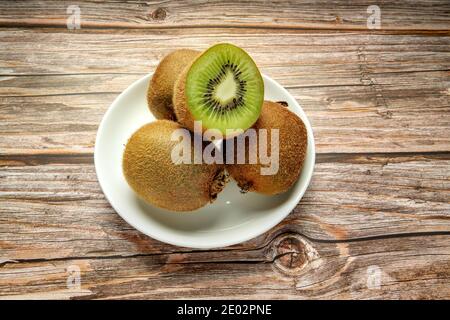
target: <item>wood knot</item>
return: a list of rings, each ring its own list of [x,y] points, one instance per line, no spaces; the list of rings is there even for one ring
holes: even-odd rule
[[[162,8],[156,8],[150,15],[151,19],[159,21],[161,21],[165,19],[167,14],[166,11]]]
[[[272,256],[275,267],[284,273],[290,275],[297,275],[309,262],[317,257],[317,252],[301,235],[295,234],[285,234],[275,241],[273,247]]]

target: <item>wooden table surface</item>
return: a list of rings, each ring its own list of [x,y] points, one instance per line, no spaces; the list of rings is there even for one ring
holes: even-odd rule
[[[171,1],[33,1],[0,1],[0,298],[70,298],[74,299],[149,298],[252,298],[411,299],[450,298],[450,4],[449,0],[417,1]],[[281,224],[255,239],[235,246],[213,250],[193,250],[164,244],[139,233],[122,220],[111,207],[99,187],[93,164],[93,151],[97,128],[107,108],[117,95],[134,81],[154,70],[159,60],[167,53],[178,48],[204,49],[215,42],[232,42],[246,49],[265,73],[285,86],[301,104],[312,123],[316,139],[317,161],[312,182],[302,201]],[[368,5],[378,4],[381,14],[381,29],[367,29]],[[67,29],[67,20],[73,9],[76,4],[81,12],[81,29]]]

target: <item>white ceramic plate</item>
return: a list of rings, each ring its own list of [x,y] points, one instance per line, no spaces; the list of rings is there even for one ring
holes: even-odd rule
[[[297,114],[305,123],[308,134],[308,146],[305,162],[300,178],[288,192],[275,196],[266,196],[253,193],[241,194],[235,182],[231,181],[219,195],[215,202],[191,213],[176,213],[154,207],[141,200],[128,185],[122,173],[122,156],[126,142],[133,133],[144,124],[156,120],[147,108],[146,91],[151,75],[147,75],[134,83],[118,96],[109,108],[103,118],[98,130],[95,147],[95,166],[100,186],[111,205],[124,220],[141,232],[160,241],[179,246],[197,248],[209,248],[229,246],[248,240],[262,234],[276,225],[290,213],[299,202],[307,188],[311,178],[315,161],[315,147],[312,129],[307,117],[294,98],[278,83],[264,75],[265,100],[288,102],[290,110]]]

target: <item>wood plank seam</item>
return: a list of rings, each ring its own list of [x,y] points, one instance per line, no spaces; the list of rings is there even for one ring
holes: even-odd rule
[[[301,26],[297,25],[269,25],[263,26],[256,24],[249,24],[241,25],[235,24],[231,25],[227,24],[209,24],[197,25],[183,24],[170,26],[154,25],[140,25],[121,23],[101,23],[89,22],[82,25],[82,29],[89,29],[93,30],[100,29],[108,30],[135,29],[167,30],[174,29],[245,29],[281,31],[285,30],[302,31],[314,31],[337,32],[357,32],[381,35],[391,34],[400,35],[450,35],[450,30],[413,28],[409,29],[384,28],[380,29],[369,29],[364,25],[359,27],[353,26],[332,27],[328,26],[320,26],[316,24],[306,25]],[[32,21],[28,22],[24,21],[13,21],[0,19],[0,28],[54,28],[67,29],[66,22],[53,22],[55,23]]]
[[[8,162],[13,162],[22,163],[26,165],[55,164],[75,164],[79,163],[90,164],[94,164],[93,152],[79,153],[59,153],[61,152],[49,153],[47,150],[42,153],[31,154],[27,153],[22,154],[14,153],[9,154],[7,153],[0,153],[0,167],[5,166],[9,166]],[[422,156],[429,159],[450,160],[450,150],[446,151],[412,152],[387,152],[335,153],[316,153],[316,163],[328,163],[352,161],[352,163],[357,163],[359,158],[375,158],[371,160],[376,161],[376,158],[385,158],[383,157],[396,158]]]
[[[316,239],[296,231],[291,231],[287,229],[274,233],[271,238],[262,245],[245,251],[258,251],[272,248],[273,244],[279,239],[295,236],[306,239],[312,243],[323,244],[346,244],[350,243],[402,238],[414,238],[440,236],[450,236],[450,231],[421,232],[411,233],[388,234],[369,237],[330,240],[322,239]],[[196,250],[172,251],[157,253],[149,253],[125,255],[120,255],[92,256],[88,255],[84,256],[72,256],[56,258],[41,258],[0,260],[0,268],[6,266],[7,264],[30,263],[66,261],[92,259],[105,260],[131,258],[148,257],[163,256],[181,254],[191,254],[208,252],[212,253],[236,251],[243,251],[239,248],[228,247],[230,248],[225,248],[205,250]],[[286,255],[294,253],[294,251],[289,251],[278,254],[270,261],[265,260],[257,261],[252,260],[246,261],[239,260],[235,261],[231,260],[221,261],[205,261],[201,263],[272,263],[277,259],[281,258]],[[163,263],[167,264],[168,262]]]

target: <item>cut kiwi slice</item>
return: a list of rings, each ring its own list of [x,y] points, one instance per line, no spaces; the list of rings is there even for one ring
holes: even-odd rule
[[[232,131],[248,129],[256,122],[261,112],[264,96],[264,85],[262,77],[256,65],[250,56],[242,49],[230,44],[217,44],[208,49],[196,59],[187,71],[185,78],[184,88],[178,89],[184,91],[184,100],[181,107],[189,110],[177,111],[177,99],[174,98],[176,114],[189,112],[190,116],[178,118],[182,123],[184,119],[202,121],[203,129],[217,129],[225,136]],[[191,129],[192,123],[183,123]]]

